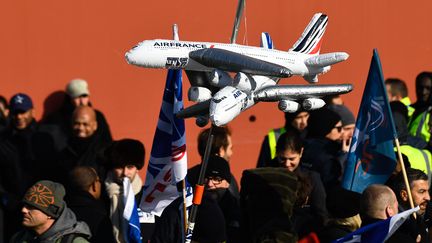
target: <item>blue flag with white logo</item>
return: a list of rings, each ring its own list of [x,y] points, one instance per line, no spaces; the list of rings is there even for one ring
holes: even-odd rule
[[[395,154],[393,148],[393,141],[397,135],[389,105],[382,72],[381,65],[377,50],[374,48],[373,55],[367,80],[363,95],[349,152],[343,177],[342,186],[346,189],[362,193],[365,188],[371,184],[384,184],[395,168],[396,164]]]

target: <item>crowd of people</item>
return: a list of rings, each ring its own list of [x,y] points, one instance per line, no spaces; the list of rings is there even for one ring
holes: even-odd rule
[[[388,218],[411,208],[409,193],[420,210],[400,227],[387,242],[430,242],[429,229],[431,225],[430,196],[429,192],[432,169],[431,113],[432,109],[432,72],[421,72],[416,79],[416,102],[411,104],[405,82],[399,79],[387,79],[385,84],[400,144],[403,161],[399,161],[385,185],[371,184],[361,194],[342,188],[341,183],[351,142],[355,129],[355,118],[339,96],[326,97],[326,107],[312,111],[300,110],[294,113],[285,113],[285,126],[271,129],[263,140],[256,168],[244,170],[239,183],[230,171],[230,160],[235,142],[228,127],[203,128],[198,137],[198,151],[203,159],[210,133],[214,136],[205,173],[203,198],[198,210],[192,242],[332,242],[362,227]],[[143,180],[138,173],[144,166],[146,155],[144,145],[133,137],[113,141],[108,123],[102,112],[92,107],[88,82],[76,78],[66,85],[66,97],[61,107],[38,122],[35,118],[33,102],[29,94],[19,93],[8,99],[0,95],[0,242],[114,242],[119,243],[128,242],[123,213],[125,206],[123,195],[124,180],[129,181],[138,206],[143,194]],[[160,217],[138,210],[142,242],[184,242],[186,237],[182,202],[183,198],[179,197],[166,207]],[[193,185],[198,183],[201,164],[188,169],[187,182]],[[400,163],[405,166],[410,188],[405,185]]]

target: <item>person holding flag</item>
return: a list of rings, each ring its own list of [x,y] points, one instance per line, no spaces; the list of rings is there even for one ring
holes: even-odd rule
[[[142,181],[138,173],[144,164],[145,154],[145,150],[144,146],[140,141],[132,139],[124,139],[113,142],[104,153],[107,158],[108,173],[104,183],[106,188],[107,193],[110,200],[110,216],[113,226],[113,231],[116,242],[121,243],[137,243],[146,242],[149,240],[154,229],[154,218],[142,212],[138,212],[137,206],[142,196]]]
[[[406,168],[406,175],[409,182],[409,188],[407,188],[404,182],[404,174],[400,171],[389,184],[389,185],[395,193],[399,204],[399,211],[405,211],[409,209],[410,205],[408,195],[408,190],[411,190],[413,201],[414,206],[418,207],[419,209],[416,214],[416,218],[411,217],[401,226],[401,230],[411,237],[414,241],[420,235],[421,242],[429,242],[429,234],[428,232],[431,225],[429,183],[428,176],[423,171],[413,168]]]

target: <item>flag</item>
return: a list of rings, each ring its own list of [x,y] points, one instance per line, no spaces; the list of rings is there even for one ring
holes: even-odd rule
[[[182,180],[186,177],[187,169],[187,160],[185,130],[184,120],[177,118],[175,114],[183,108],[182,95],[182,70],[168,70],[165,88],[157,126],[154,137],[151,152],[150,160],[147,169],[147,173],[145,183],[143,189],[143,196],[140,203],[141,210],[158,216],[162,215],[163,209],[179,196],[176,186],[176,183]],[[191,190],[188,190],[187,197],[191,204]]]
[[[396,137],[396,132],[387,96],[379,57],[376,49],[374,49],[371,63],[362,99],[348,156],[342,182],[342,186],[346,189],[362,193],[367,186],[374,183],[383,184],[389,177],[393,171],[396,165],[396,160],[393,148],[393,141]]]
[[[395,232],[405,221],[412,214],[416,212],[420,209],[418,205],[417,207],[403,212],[386,219],[363,227],[344,237],[334,241],[334,243],[362,242],[368,243],[373,242],[383,242],[389,239]]]
[[[127,228],[122,232],[126,232],[126,242],[131,243],[141,243],[141,237],[140,224],[139,220],[138,213],[135,201],[135,194],[132,188],[129,178],[125,177],[123,180],[123,194],[125,205],[123,213],[123,217],[126,221],[128,223],[122,226]]]

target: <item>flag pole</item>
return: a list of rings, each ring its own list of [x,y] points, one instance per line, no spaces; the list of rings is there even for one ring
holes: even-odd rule
[[[204,185],[205,173],[207,166],[213,141],[213,129],[214,125],[212,124],[209,131],[209,136],[208,138],[204,155],[201,165],[200,171],[197,184],[195,186],[195,190],[193,200],[193,204],[190,212],[190,216],[189,216],[185,242],[187,243],[191,242],[191,239],[195,223],[198,207],[201,203],[202,198],[204,191]]]
[[[184,217],[183,218],[184,232],[187,232],[187,225],[188,217],[187,213],[186,198],[186,179],[183,179],[182,182],[182,188],[183,204],[183,213]]]
[[[398,138],[394,138],[396,139],[394,140],[397,148],[398,159],[401,166],[401,170],[403,175],[404,182],[407,190],[408,198],[411,208],[414,208],[414,204],[412,196],[411,190],[408,179],[405,166],[403,159],[402,154],[400,150],[400,144]],[[413,213],[414,218],[416,219],[416,215],[417,214]]]

